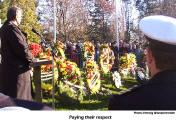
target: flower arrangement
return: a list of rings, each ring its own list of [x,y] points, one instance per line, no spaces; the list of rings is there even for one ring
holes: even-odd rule
[[[51,60],[51,50],[50,52],[49,48],[42,49],[41,45],[40,45],[36,43],[30,43],[29,46],[30,51],[33,56],[40,59],[44,58],[48,60]]]
[[[41,71],[46,71],[44,72],[51,71],[52,71],[52,65],[51,64],[49,65],[42,65],[41,67]]]
[[[37,58],[41,58],[40,59],[44,58],[48,60],[51,60],[52,56],[51,58],[51,50],[50,52],[49,48],[42,49],[41,45],[34,43],[30,43],[29,46],[31,54]],[[50,91],[52,90],[52,86],[51,81],[47,80],[49,81],[41,81],[41,86],[42,90],[47,91],[51,92]],[[52,71],[52,66],[51,64],[49,65],[42,65],[41,68],[41,72],[44,73],[50,73],[48,72]],[[55,83],[56,83],[58,76],[56,65],[56,63],[54,63],[54,77],[55,75],[54,79]]]
[[[136,70],[137,75],[136,73],[136,79],[140,84],[144,84],[148,82],[149,80],[149,73],[146,72],[148,71],[146,71],[142,68],[141,67],[137,67]]]
[[[95,94],[96,93],[99,91],[101,83],[100,81],[100,77],[99,68],[95,61],[87,61],[86,64],[87,77],[86,78],[88,88],[90,91],[90,92]]]
[[[57,51],[56,50],[58,56],[60,57],[56,57],[55,55],[54,70],[54,83],[57,84],[56,86],[64,85],[62,90],[58,90],[68,92],[68,88],[70,88],[69,91],[72,91],[72,87],[67,85],[68,84],[64,82],[67,81],[69,81],[72,85],[76,85],[81,86],[83,85],[83,83],[80,78],[81,77],[81,73],[79,68],[78,68],[76,63],[66,60],[65,55],[63,49],[64,46],[62,42],[58,41],[56,41],[58,42],[54,45]],[[30,48],[31,52],[33,52],[35,56],[36,57],[41,58],[45,58],[49,60],[51,60],[51,52],[49,48],[45,48],[42,50],[41,46],[37,44],[33,43],[31,43]],[[41,84],[42,90],[43,90],[50,93],[52,89],[52,82],[48,80],[44,81],[42,81]],[[50,73],[52,70],[52,65],[42,65],[41,68],[41,72],[44,72],[50,74]],[[80,92],[75,94],[77,94],[79,98],[83,98],[83,90],[77,90]]]
[[[61,58],[66,59],[63,49],[64,48],[64,44],[60,41],[57,41],[54,45],[57,50],[57,52],[58,56],[63,57]]]
[[[53,88],[51,80],[49,81],[41,81],[41,87],[43,91],[47,92],[51,92],[52,88]],[[58,72],[57,67],[54,67],[54,83],[55,85],[58,79]],[[47,72],[49,73],[48,70]],[[46,72],[46,71],[45,70],[45,72]]]
[[[39,44],[35,43],[30,43],[29,46],[30,51],[32,55],[38,58],[39,58],[42,56],[39,54],[43,53],[43,50]]]
[[[70,81],[74,84],[76,84],[79,80],[80,75],[81,77],[80,69],[78,68],[76,63],[69,61],[67,61],[61,58],[56,58],[56,62],[58,67],[59,76],[61,80],[66,80]]]
[[[86,76],[87,90],[88,88],[90,92],[95,94],[99,91],[100,87],[100,77],[99,68],[97,64],[94,60],[95,51],[95,47],[94,47],[93,43],[89,42],[85,42],[83,46],[83,49],[85,61]]]
[[[107,73],[110,71],[114,63],[114,59],[115,59],[114,53],[107,44],[102,44],[99,49],[100,51],[100,58],[99,58],[101,70],[106,74]]]
[[[93,43],[89,42],[85,42],[83,46],[84,58],[87,60],[85,61],[94,60],[95,51],[95,47],[94,47]]]
[[[43,58],[48,60],[52,60],[52,54],[49,48],[44,48],[43,51],[43,53],[40,53],[40,54],[41,57],[39,58],[43,59]]]
[[[60,41],[57,41],[55,45],[57,45],[55,46],[63,49],[64,48],[64,44]]]
[[[58,93],[62,95],[66,95],[66,96],[74,98],[72,99],[83,100],[83,96],[85,95],[85,91],[83,90],[84,86],[83,80],[81,78],[81,73],[79,68],[78,68],[76,63],[74,62],[69,61],[62,58],[57,58],[56,56],[55,60],[57,64],[58,70],[58,85],[57,85],[59,88]]]
[[[125,56],[122,56],[119,60],[120,72],[123,76],[127,76],[131,71],[134,75],[135,71],[135,70],[137,66],[136,60],[136,56],[133,54],[131,53],[127,54],[129,53],[125,54]]]
[[[122,87],[121,78],[120,74],[116,71],[115,71],[112,76],[113,78],[114,83],[115,81],[115,86],[118,88],[120,88],[121,85]]]

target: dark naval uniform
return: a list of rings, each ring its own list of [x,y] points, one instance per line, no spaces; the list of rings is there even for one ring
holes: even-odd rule
[[[125,93],[121,95],[114,95],[112,99],[110,100],[108,109],[111,110],[176,110],[176,70],[168,70],[156,74],[149,82],[144,85],[137,87],[128,92]]]

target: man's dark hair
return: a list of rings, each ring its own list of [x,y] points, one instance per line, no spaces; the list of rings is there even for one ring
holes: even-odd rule
[[[22,9],[19,8],[17,7],[12,7],[8,10],[7,15],[7,20],[10,21],[15,20],[16,16],[18,11]]]
[[[176,45],[173,45],[157,41],[147,37],[146,37],[148,41],[149,39],[149,49],[151,50],[152,54],[153,57],[155,58],[156,68],[161,69],[176,69]]]

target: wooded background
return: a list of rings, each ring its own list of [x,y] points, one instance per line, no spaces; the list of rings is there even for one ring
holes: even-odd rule
[[[118,35],[118,39],[129,42],[135,41],[140,42],[142,38],[142,35],[138,28],[138,24],[139,20],[145,16],[156,14],[169,16],[176,17],[176,0],[116,0],[116,6],[115,4],[115,0],[56,0],[57,36],[57,40],[64,42],[68,41],[75,42],[79,41],[84,42],[84,41],[105,42],[111,42],[116,41],[116,35]],[[38,36],[31,32],[31,28],[29,24],[33,25],[35,29],[45,36],[46,39],[52,41],[53,37],[53,23],[54,19],[53,14],[53,0],[0,0],[0,18],[3,24],[5,21],[8,8],[12,6],[17,6],[23,9],[23,18],[22,22],[20,26],[24,32],[28,33],[28,41],[33,42],[40,43],[41,40]]]

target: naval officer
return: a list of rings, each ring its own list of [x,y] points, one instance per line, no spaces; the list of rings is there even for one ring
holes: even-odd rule
[[[113,96],[110,100],[108,108],[110,110],[176,110],[176,19],[171,17],[159,15],[156,15],[152,16],[144,17],[139,23],[139,27],[145,36],[146,40],[148,41],[147,43],[148,47],[146,51],[147,53],[147,61],[149,69],[151,73],[151,79],[145,84],[137,87],[125,93],[121,94],[117,94]]]

